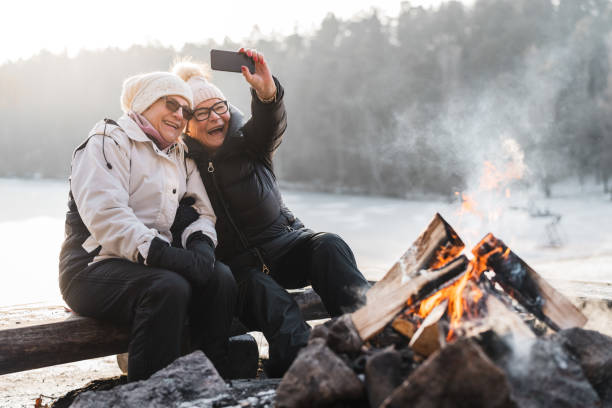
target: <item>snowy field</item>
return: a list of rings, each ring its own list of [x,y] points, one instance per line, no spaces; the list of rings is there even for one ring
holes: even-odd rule
[[[285,202],[306,225],[316,230],[338,233],[351,245],[360,267],[369,279],[379,279],[425,228],[437,211],[452,225],[470,248],[489,231],[500,238],[537,271],[556,285],[568,288],[574,281],[612,284],[612,202],[598,187],[567,184],[553,190],[553,198],[547,199],[536,193],[513,193],[510,198],[483,196],[477,209],[481,215],[461,214],[459,202],[432,200],[413,201],[385,198],[284,191]],[[39,302],[61,303],[57,280],[58,253],[63,237],[63,219],[66,208],[68,185],[65,181],[39,180],[0,179],[0,270],[2,274],[0,289],[0,306]],[[555,214],[561,217],[555,225]]]

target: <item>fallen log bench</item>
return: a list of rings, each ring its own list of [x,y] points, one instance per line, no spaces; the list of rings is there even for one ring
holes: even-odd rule
[[[39,308],[44,320],[36,322],[18,321],[7,327],[0,327],[0,375],[111,355],[127,352],[129,338],[129,327],[121,327],[105,322],[70,313],[60,306],[50,312],[49,308]],[[311,288],[291,292],[299,307],[305,320],[315,320],[328,318],[329,316],[319,297]],[[231,336],[243,335],[248,330],[237,320],[233,320]],[[45,314],[50,317],[45,319]],[[61,317],[64,313],[67,317]]]

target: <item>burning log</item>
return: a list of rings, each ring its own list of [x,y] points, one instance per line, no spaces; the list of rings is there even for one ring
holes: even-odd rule
[[[606,390],[609,380],[602,367],[608,367],[608,362],[590,370],[593,383],[597,385],[597,394],[590,386],[576,364],[571,365],[559,344],[535,336],[551,331],[544,324],[556,328],[584,324],[584,316],[505,246],[490,234],[473,249],[474,258],[469,261],[461,253],[463,245],[452,228],[437,214],[430,225],[414,244],[367,295],[367,304],[347,317],[353,324],[338,320],[325,330],[312,330],[316,341],[323,342],[354,370],[357,375],[365,374],[367,395],[371,405],[384,407],[417,406],[487,406],[504,407],[528,406],[532,400],[544,405],[546,400],[555,401],[555,406],[568,402],[573,406],[575,401],[584,401],[589,406],[598,406],[598,398],[607,399],[609,395]],[[335,392],[324,402],[357,401],[356,395],[347,398]],[[327,360],[331,359],[320,350],[317,358]],[[294,363],[290,371],[307,369]],[[316,357],[309,355],[302,364],[311,363]],[[410,354],[410,368],[406,365],[405,352]],[[547,384],[540,396],[533,397],[541,389],[541,384]],[[592,358],[585,358],[585,365],[590,366]],[[536,325],[526,325],[525,320],[534,321]],[[292,387],[290,396],[298,395]],[[352,338],[345,347],[344,339]],[[336,335],[331,334],[337,323]]]
[[[444,282],[464,272],[468,262],[464,256],[460,256],[440,269],[424,271],[419,275],[405,282],[383,284],[384,290],[378,290],[376,297],[368,295],[368,303],[352,314],[354,325],[358,331],[361,338],[365,341],[377,333],[402,310],[408,300],[421,297]]]
[[[581,327],[586,323],[587,319],[571,302],[549,284],[536,272],[520,258],[509,249],[503,242],[492,235],[488,233],[472,251],[475,256],[481,256],[489,254],[486,258],[487,265],[495,272],[494,280],[500,284],[504,289],[509,294],[528,310],[556,331],[573,327]]]
[[[432,272],[436,275],[426,273],[418,275],[422,270],[435,267],[439,260],[445,258],[451,259],[460,253],[464,248],[464,244],[449,224],[442,218],[440,214],[436,214],[430,224],[412,245],[390,269],[384,277],[367,292],[367,304],[352,314],[353,321],[362,339],[367,340],[382,329],[391,319],[401,311],[407,299],[417,294],[426,285],[445,275],[440,272]]]
[[[485,326],[493,330],[498,334],[502,335],[506,334],[510,334],[522,337],[531,338],[535,336],[531,330],[516,313],[512,311],[501,301],[494,295],[490,295],[486,297],[485,303],[487,311]]]
[[[441,267],[445,260],[449,260],[459,255],[465,246],[451,226],[437,213],[427,227],[410,247],[390,269],[382,279],[369,289],[367,295],[368,303],[381,298],[389,286],[401,285],[410,279],[414,278],[424,269],[435,269]]]
[[[443,328],[440,325],[440,321],[446,312],[448,301],[444,301],[438,305],[429,313],[412,338],[409,344],[414,351],[423,356],[429,356],[442,347],[444,340]]]
[[[413,322],[409,320],[402,316],[398,316],[393,320],[392,324],[392,328],[404,336],[408,339],[412,338],[417,330],[417,325]]]

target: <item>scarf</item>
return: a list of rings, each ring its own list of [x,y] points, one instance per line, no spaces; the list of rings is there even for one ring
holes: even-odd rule
[[[132,119],[133,119],[143,132],[162,150],[164,150],[173,144],[175,142],[169,142],[164,139],[157,129],[155,129],[151,123],[142,115],[132,111],[127,115]]]

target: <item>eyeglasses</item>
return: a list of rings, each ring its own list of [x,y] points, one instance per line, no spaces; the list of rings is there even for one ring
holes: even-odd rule
[[[206,107],[196,109],[192,113],[193,117],[198,121],[203,121],[207,120],[210,116],[211,112],[214,111],[218,115],[222,115],[228,111],[228,105],[227,101],[219,101],[211,106],[210,108],[204,108]]]
[[[163,98],[165,102],[165,105],[168,110],[173,113],[178,111],[180,108],[182,111],[182,115],[184,119],[188,121],[193,117],[193,113],[189,107],[185,105],[181,105],[176,101],[168,97],[169,96],[164,96]]]

